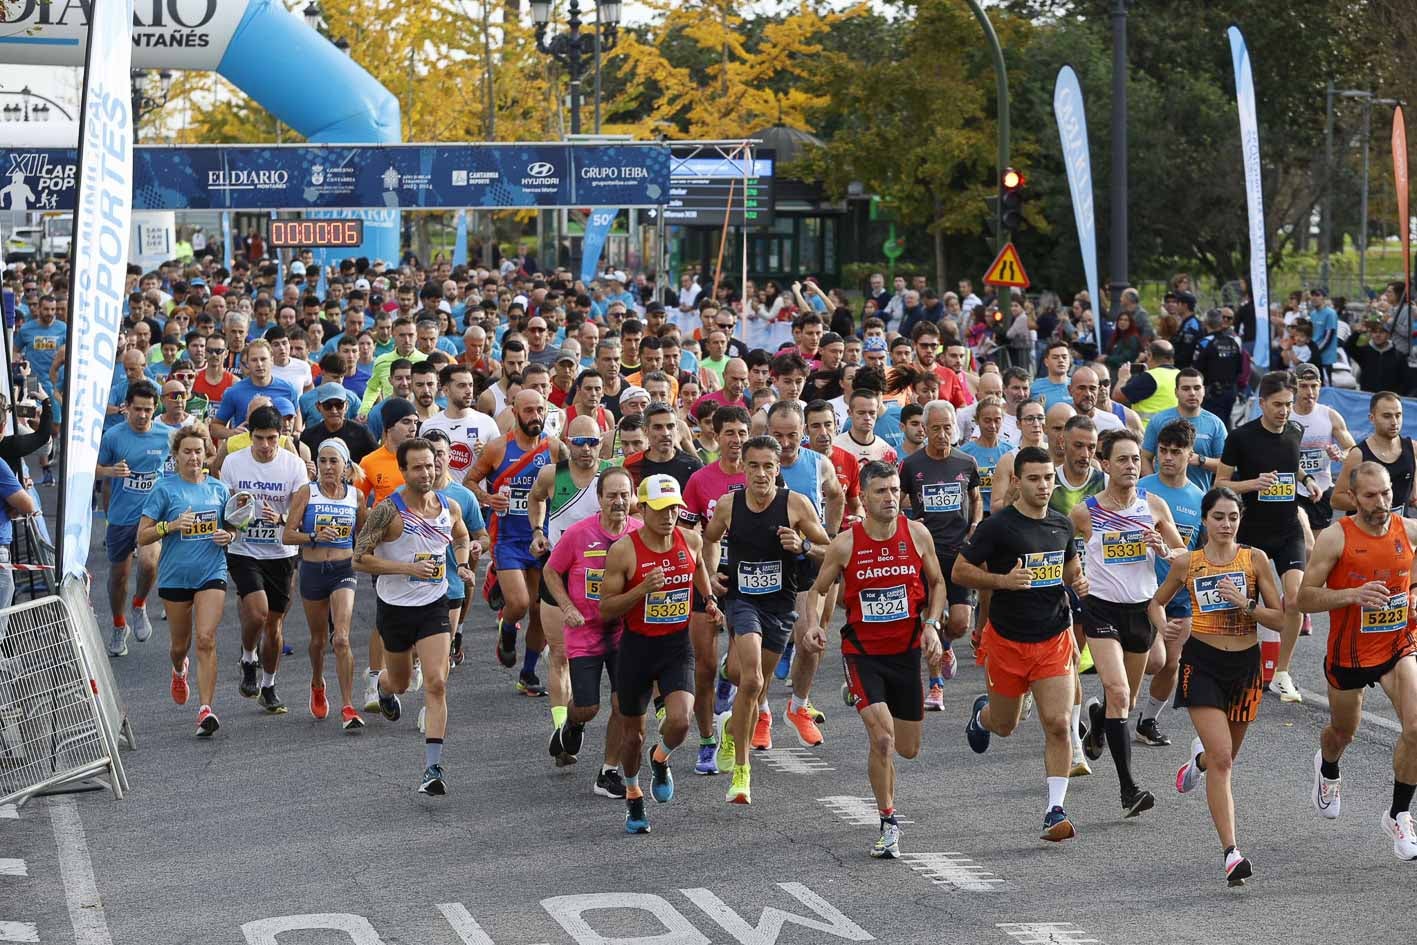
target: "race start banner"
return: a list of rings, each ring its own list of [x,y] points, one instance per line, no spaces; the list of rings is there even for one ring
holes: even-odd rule
[[[1269,306],[1267,276],[1267,256],[1255,91],[1250,57],[1244,37],[1237,27],[1232,26],[1227,29],[1233,62],[1246,190],[1250,241],[1250,286],[1255,315],[1255,344],[1252,357],[1256,366],[1262,369],[1269,368]]]

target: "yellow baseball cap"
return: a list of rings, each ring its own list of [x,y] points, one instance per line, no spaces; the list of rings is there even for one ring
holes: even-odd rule
[[[654,510],[661,510],[671,507],[685,505],[678,482],[671,476],[663,474],[656,474],[645,477],[639,485],[637,495],[639,504]]]

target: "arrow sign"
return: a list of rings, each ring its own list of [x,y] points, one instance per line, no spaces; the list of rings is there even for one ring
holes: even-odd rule
[[[1029,288],[1030,282],[1017,251],[1010,241],[1001,250],[989,268],[983,280],[986,285],[1024,289]]]

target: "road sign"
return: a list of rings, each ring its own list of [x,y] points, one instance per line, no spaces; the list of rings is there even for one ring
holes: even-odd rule
[[[1024,289],[1028,288],[1030,282],[1014,245],[1009,241],[1001,250],[989,268],[983,280],[988,285]]]

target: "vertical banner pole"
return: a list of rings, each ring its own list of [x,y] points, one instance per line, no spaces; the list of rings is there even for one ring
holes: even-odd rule
[[[1063,153],[1088,291],[1098,337],[1099,353],[1105,351],[1111,331],[1102,314],[1097,271],[1096,231],[1088,129],[1082,91],[1076,73],[1070,65],[1065,65],[1059,70],[1055,83],[1053,106]],[[1115,320],[1117,314],[1114,310],[1111,317]]]
[[[1255,92],[1250,58],[1244,37],[1236,26],[1227,29],[1234,69],[1249,223],[1250,245],[1250,289],[1255,311],[1256,334],[1253,361],[1261,369],[1270,368],[1269,310],[1266,242]]]
[[[1391,144],[1393,156],[1398,213],[1402,244],[1405,296],[1398,304],[1411,304],[1412,299],[1411,276],[1411,222],[1409,210],[1409,172],[1404,110],[1400,104],[1394,110]]]

